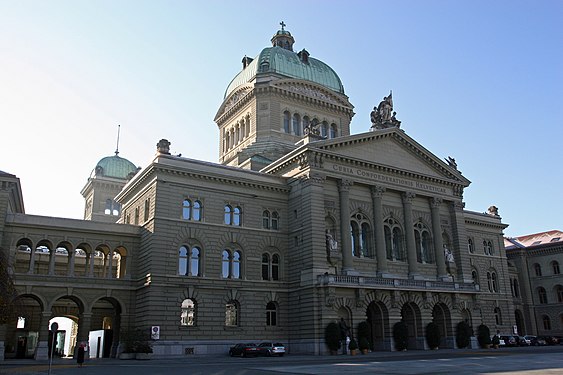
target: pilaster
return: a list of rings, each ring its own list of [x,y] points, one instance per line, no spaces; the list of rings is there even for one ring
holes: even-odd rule
[[[349,190],[353,183],[352,181],[343,179],[339,181],[338,186],[340,201],[340,231],[342,236],[341,240],[342,244],[342,252],[343,256],[342,269],[343,274],[354,274],[353,268],[352,249],[351,238],[349,234],[350,230],[350,218],[349,195]]]
[[[442,204],[442,198],[431,198],[430,200],[432,227],[434,243],[436,263],[437,267],[437,277],[444,280],[449,279],[447,273],[445,261],[443,241],[442,236],[442,230],[440,220],[440,207]]]
[[[407,250],[408,268],[409,272],[409,277],[414,278],[419,277],[416,250],[414,230],[413,221],[412,206],[412,202],[416,196],[416,194],[411,192],[404,192],[402,196],[404,215],[404,225],[406,242]]]
[[[372,186],[370,190],[372,199],[374,218],[373,216],[374,228],[374,234],[376,251],[377,269],[378,274],[384,274],[388,272],[387,258],[386,253],[384,231],[383,212],[382,199],[383,195],[386,190],[384,187],[378,186]]]

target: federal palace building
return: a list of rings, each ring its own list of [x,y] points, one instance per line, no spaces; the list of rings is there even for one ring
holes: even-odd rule
[[[0,171],[0,243],[17,290],[18,316],[0,327],[0,358],[48,358],[50,335],[56,332],[55,349],[59,355],[71,355],[78,343],[89,342],[89,357],[117,357],[123,350],[122,333],[136,328],[152,334],[153,357],[223,355],[237,342],[281,341],[290,353],[322,355],[328,353],[323,334],[328,323],[344,320],[355,335],[359,321],[369,322],[374,351],[395,351],[391,327],[403,319],[409,328],[409,348],[426,350],[425,326],[432,321],[439,325],[443,339],[440,347],[455,348],[455,326],[464,320],[474,328],[483,323],[493,332],[529,334],[563,334],[563,280],[559,272],[563,249],[562,232],[554,231],[526,238],[504,239],[504,225],[495,205],[478,212],[466,210],[463,194],[470,181],[460,173],[454,158],[439,158],[411,137],[396,116],[391,91],[373,110],[365,133],[350,134],[353,107],[335,70],[303,49],[294,50],[294,36],[282,26],[271,39],[272,46],[242,60],[242,70],[230,81],[214,119],[219,131],[219,161],[212,163],[169,153],[172,140],[155,139],[154,159],[141,168],[116,153],[101,159],[93,168],[81,192],[85,203],[83,220],[25,214],[21,184],[16,174]],[[67,328],[51,332],[51,322],[64,317],[70,323]]]

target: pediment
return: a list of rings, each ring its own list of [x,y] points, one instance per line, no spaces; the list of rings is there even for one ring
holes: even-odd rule
[[[316,141],[305,144],[283,158],[278,160],[262,171],[282,175],[287,177],[298,176],[304,169],[317,170],[327,175],[345,176],[403,184],[415,184],[415,181],[425,181],[434,185],[461,186],[467,186],[471,183],[452,165],[440,159],[397,128],[393,128],[332,139]]]

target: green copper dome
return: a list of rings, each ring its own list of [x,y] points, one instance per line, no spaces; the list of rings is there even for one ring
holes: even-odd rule
[[[137,167],[133,163],[126,159],[119,157],[116,153],[116,155],[102,158],[97,164],[93,172],[92,177],[96,176],[101,177],[106,177],[122,179],[129,179],[131,175],[137,173]]]
[[[278,74],[290,78],[310,81],[324,86],[338,93],[344,94],[344,88],[342,83],[335,71],[322,61],[309,57],[309,54],[305,49],[298,53],[293,52],[293,38],[289,32],[283,29],[276,33],[272,39],[273,47],[264,48],[260,54],[249,63],[245,67],[230,83],[225,93],[224,99],[238,87],[251,81],[258,75],[267,74]],[[251,59],[245,58],[247,62]]]

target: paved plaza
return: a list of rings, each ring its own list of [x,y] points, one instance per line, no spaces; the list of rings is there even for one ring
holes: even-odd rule
[[[391,352],[376,352],[365,355],[349,356],[314,356],[290,355],[282,357],[231,358],[227,356],[215,357],[188,357],[173,359],[153,359],[146,361],[107,359],[90,360],[86,362],[83,368],[78,368],[74,360],[54,359],[51,370],[51,375],[68,375],[72,374],[91,375],[260,375],[272,374],[289,375],[307,374],[311,375],[334,374],[342,375],[383,374],[395,375],[412,374],[454,374],[458,375],[481,374],[541,375],[563,374],[563,345],[554,347],[508,348],[496,350],[454,350]],[[22,361],[7,361],[0,363],[0,374],[17,374],[38,375],[49,374],[48,362]]]

